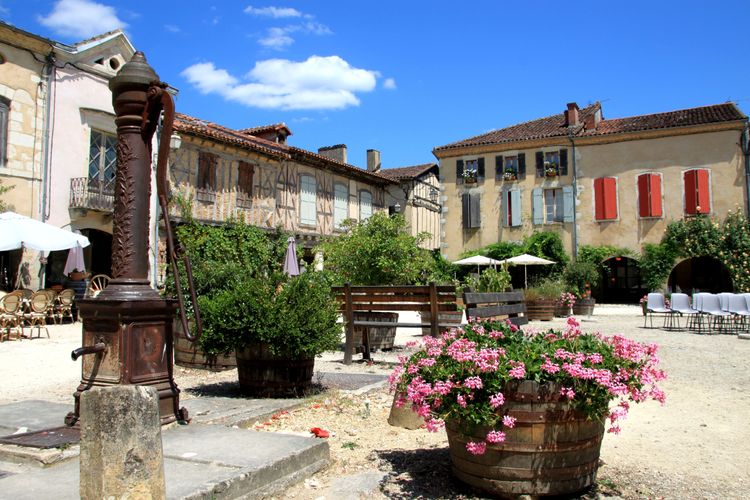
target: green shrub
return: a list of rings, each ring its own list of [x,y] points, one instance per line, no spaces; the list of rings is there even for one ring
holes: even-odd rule
[[[503,268],[497,270],[489,268],[477,276],[472,276],[467,279],[465,285],[470,288],[475,292],[481,293],[488,292],[502,292],[510,286],[511,280],[510,272]]]
[[[560,279],[546,278],[540,280],[530,287],[525,292],[525,297],[527,301],[540,300],[557,300],[562,293],[566,291],[566,286]]]
[[[669,245],[659,244],[645,244],[640,262],[641,278],[643,284],[648,290],[653,291],[658,290],[664,287],[674,264],[677,254],[676,250]]]
[[[599,282],[600,278],[600,274],[597,266],[591,262],[579,261],[568,264],[563,273],[563,279],[568,291],[572,292],[579,297],[583,297],[588,286],[589,290]]]

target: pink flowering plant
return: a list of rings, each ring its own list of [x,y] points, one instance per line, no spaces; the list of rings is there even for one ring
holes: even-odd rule
[[[573,293],[567,292],[563,292],[560,296],[558,300],[558,305],[562,307],[568,308],[572,308],[576,301],[576,297]]]
[[[483,454],[488,445],[505,441],[505,432],[515,426],[515,420],[505,409],[505,394],[521,380],[530,380],[552,386],[577,409],[592,419],[610,421],[609,432],[620,433],[619,423],[626,416],[631,403],[653,399],[663,403],[665,396],[656,384],[667,377],[658,367],[657,345],[646,345],[616,335],[609,337],[594,333],[583,333],[577,320],[571,316],[563,330],[525,331],[507,322],[473,320],[462,328],[450,329],[437,338],[425,337],[422,348],[409,357],[403,357],[390,378],[391,387],[398,395],[397,406],[408,405],[424,419],[428,430],[437,431],[449,420],[473,427],[490,429],[482,441],[469,442],[466,449],[472,454]]]

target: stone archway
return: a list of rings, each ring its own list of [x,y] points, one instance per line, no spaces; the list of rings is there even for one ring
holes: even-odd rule
[[[104,231],[93,229],[82,229],[81,232],[89,238],[91,245],[84,250],[86,258],[86,262],[89,267],[88,272],[93,276],[100,274],[111,276],[112,258],[112,235]]]
[[[669,291],[679,291],[690,294],[694,292],[705,292],[716,293],[733,291],[733,286],[731,276],[725,265],[715,258],[706,256],[688,258],[680,262],[672,269],[668,281]]]
[[[646,292],[641,283],[641,273],[639,264],[637,260],[631,257],[623,256],[612,256],[602,262],[606,269],[601,289],[601,297],[600,302],[607,303],[638,303],[639,300]]]

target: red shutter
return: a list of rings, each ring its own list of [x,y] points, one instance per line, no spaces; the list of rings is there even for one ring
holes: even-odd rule
[[[650,174],[643,174],[638,177],[638,194],[639,216],[642,217],[648,217],[652,216],[651,210],[652,206],[650,192]]]
[[[617,180],[614,178],[604,178],[604,211],[605,219],[617,219]]]
[[[696,198],[697,200],[696,213],[705,214],[710,213],[710,199],[709,176],[708,170],[701,169],[695,171],[696,177]]]
[[[650,217],[662,217],[663,214],[662,209],[661,177],[656,174],[649,174],[649,182],[650,188],[649,193]]]
[[[697,213],[696,209],[697,205],[697,193],[696,170],[689,170],[684,173],[685,204],[685,213],[688,215],[693,215]]]
[[[594,180],[595,215],[595,220],[601,220],[605,219],[604,191],[604,178],[598,178]]]

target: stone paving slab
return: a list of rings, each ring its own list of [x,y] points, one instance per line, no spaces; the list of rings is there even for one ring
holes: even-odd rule
[[[73,404],[54,403],[37,400],[24,401],[0,405],[0,436],[13,434],[25,428],[24,432],[29,432],[56,427],[64,426],[64,419],[68,412],[74,409]]]

